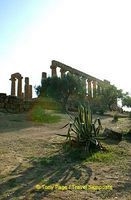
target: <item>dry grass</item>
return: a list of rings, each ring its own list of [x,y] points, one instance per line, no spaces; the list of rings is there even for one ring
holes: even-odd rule
[[[19,115],[13,115],[0,113],[0,181],[0,200],[8,199],[12,200],[23,199],[27,200],[66,199],[72,200],[77,199],[121,199],[127,200],[130,199],[131,183],[131,164],[130,160],[131,152],[131,143],[124,140],[119,143],[114,143],[110,141],[103,142],[103,145],[110,150],[106,153],[99,152],[88,158],[87,159],[84,153],[76,149],[70,150],[64,144],[65,139],[56,135],[58,133],[66,133],[67,129],[59,129],[70,119],[65,115],[61,115],[62,118],[60,122],[53,124],[40,124],[42,125],[35,124],[26,120],[26,115],[23,114]],[[112,123],[112,118],[108,117],[103,117],[102,119],[103,128],[105,127],[123,131],[123,133],[131,127],[130,119],[125,118],[120,118],[117,123]],[[106,188],[100,189],[100,186],[106,186],[109,185],[113,188]]]

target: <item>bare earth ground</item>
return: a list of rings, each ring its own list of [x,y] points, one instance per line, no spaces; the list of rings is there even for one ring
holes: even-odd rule
[[[56,124],[35,124],[26,120],[26,114],[9,114],[0,112],[0,199],[3,200],[18,200],[16,199],[35,200],[46,199],[52,200],[65,199],[69,200],[88,199],[95,199],[99,200],[104,199],[110,199],[131,200],[131,143],[124,140],[119,143],[111,143],[110,146],[120,153],[118,153],[119,159],[116,161],[115,159],[109,163],[86,161],[82,160],[74,161],[71,160],[69,155],[63,152],[63,148],[62,144],[65,139],[64,137],[59,137],[56,133],[63,134],[67,132],[67,128],[59,129],[68,122],[69,118],[65,115],[61,115],[63,120]],[[115,130],[125,131],[131,128],[131,120],[122,118],[116,123],[111,123],[112,117],[103,117],[101,119],[103,127],[113,128]],[[36,185],[43,185],[44,188],[40,190],[36,190]],[[103,186],[104,188],[96,190],[95,186]],[[54,183],[54,189],[50,188]],[[108,185],[110,189],[105,188]],[[62,186],[57,186],[58,183]]]

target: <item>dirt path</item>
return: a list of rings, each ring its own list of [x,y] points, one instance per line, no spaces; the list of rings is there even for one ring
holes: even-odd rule
[[[62,115],[62,120],[56,124],[45,124],[41,125],[35,124],[27,120],[26,114],[10,114],[0,113],[0,180],[1,178],[0,187],[1,187],[0,194],[0,200],[16,200],[18,199],[33,200],[47,199],[51,200],[66,199],[72,200],[79,199],[95,199],[99,200],[104,199],[110,199],[131,200],[131,143],[124,141],[114,145],[112,144],[113,148],[118,148],[120,152],[118,155],[122,158],[115,165],[115,161],[113,163],[90,162],[86,163],[82,162],[70,162],[70,158],[60,153],[60,146],[64,140],[64,138],[60,138],[56,134],[63,134],[67,132],[67,128],[63,129],[59,129],[70,120],[67,116]],[[51,191],[34,192],[33,189],[35,185],[47,179],[51,182],[60,182],[67,185],[71,184],[82,185],[90,185],[95,186],[108,185],[112,185],[112,190],[85,190],[75,189],[63,191],[59,190]],[[101,117],[103,128],[107,127],[111,127],[115,130],[121,130],[125,131],[131,127],[130,120],[121,119],[115,124],[112,123],[112,118]],[[124,155],[120,155],[122,151]],[[35,159],[35,162],[31,161]]]
[[[10,172],[13,169],[25,160],[25,156],[28,157],[33,156],[35,150],[35,155],[38,156],[42,156],[44,152],[41,152],[42,147],[44,147],[46,142],[53,136],[59,133],[61,134],[66,132],[65,130],[60,128],[69,120],[63,118],[59,123],[55,124],[36,124],[26,120],[27,118],[26,114],[14,114],[0,113],[0,174],[3,175]],[[34,150],[33,152],[32,150],[32,146]]]

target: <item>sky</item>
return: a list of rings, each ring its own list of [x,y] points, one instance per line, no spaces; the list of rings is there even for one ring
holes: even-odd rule
[[[4,92],[5,93],[10,94],[11,86],[11,81],[9,80],[12,74],[18,72],[23,76],[23,87],[24,85],[24,77],[29,77],[33,87],[40,85],[42,72],[46,72],[49,77],[51,74],[50,66],[52,60],[56,60],[93,76],[102,80],[106,79],[108,80],[119,89],[120,89],[131,94],[130,74],[131,64],[131,0],[0,0],[0,69],[0,93]],[[35,96],[35,91],[33,88],[33,96]]]

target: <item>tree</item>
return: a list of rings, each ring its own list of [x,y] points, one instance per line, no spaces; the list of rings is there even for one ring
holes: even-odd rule
[[[117,105],[117,100],[118,98],[122,98],[123,96],[122,90],[118,90],[114,85],[106,84],[108,85],[103,84],[102,87],[103,88],[101,94],[94,98],[91,104],[92,104],[91,106],[94,111],[94,112],[98,111],[102,113],[107,110],[112,110],[112,107],[116,107]]]
[[[54,98],[57,101],[61,103],[64,108],[65,108],[68,100],[71,95],[76,95],[80,98],[84,97],[86,92],[85,89],[83,79],[75,75],[70,74],[72,73],[67,73],[61,78],[56,76],[54,77],[49,77],[45,79],[42,80],[41,86],[36,87],[36,92],[38,96],[46,96]]]
[[[127,95],[125,95],[122,100],[122,106],[124,106],[131,107],[131,96]]]
[[[117,105],[117,100],[118,98],[122,98],[123,96],[122,90],[121,89],[119,90],[115,87],[117,86],[111,85],[104,85],[103,90],[103,92],[101,96],[103,106],[104,105],[106,105],[109,110],[112,110],[112,105]]]

